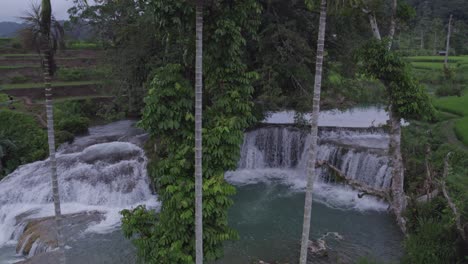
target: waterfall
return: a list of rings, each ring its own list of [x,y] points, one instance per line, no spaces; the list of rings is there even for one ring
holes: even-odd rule
[[[278,183],[289,186],[293,190],[304,190],[306,183],[306,166],[309,159],[310,129],[296,127],[290,124],[263,124],[258,128],[248,131],[245,135],[241,150],[241,157],[236,171],[226,172],[226,181],[238,186],[261,183],[265,184]],[[319,142],[317,160],[326,161],[341,170],[346,176],[375,189],[389,189],[392,169],[388,166],[387,150],[388,146],[388,136],[382,128],[353,128],[319,127]],[[324,167],[317,169],[318,176],[314,188],[314,196],[316,200],[334,208],[365,210],[386,210],[387,204],[372,197],[357,198],[357,192],[347,186],[334,184],[334,179]]]
[[[156,207],[158,203],[156,198],[151,191],[146,169],[147,159],[142,148],[138,146],[145,137],[144,132],[133,128],[134,122],[128,121],[121,121],[109,125],[92,128],[89,135],[75,139],[74,143],[61,146],[57,154],[60,195],[63,214],[97,211],[104,213],[105,218],[102,222],[89,227],[89,230],[100,231],[114,227],[120,223],[119,211],[141,204]],[[49,166],[49,160],[31,163],[20,167],[0,182],[0,246],[10,241],[17,241],[26,220],[54,215],[53,210]]]
[[[389,188],[391,176],[391,169],[388,165],[388,158],[386,154],[386,148],[388,144],[388,136],[380,129],[371,129],[321,128],[319,132],[319,143],[317,160],[326,161],[338,168],[347,176],[364,184],[379,189]],[[246,133],[241,150],[241,158],[239,162],[239,170],[279,169],[286,170],[295,170],[300,173],[305,171],[308,157],[310,142],[309,130],[290,126],[273,125],[254,130]],[[321,181],[328,180],[326,173],[321,173]]]

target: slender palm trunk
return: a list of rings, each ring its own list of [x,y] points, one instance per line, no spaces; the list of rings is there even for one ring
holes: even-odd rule
[[[55,215],[58,247],[61,252],[60,257],[60,263],[65,263],[65,258],[64,245],[62,235],[62,219],[58,180],[57,171],[55,140],[54,126],[53,111],[52,90],[50,70],[51,65],[50,64],[52,53],[50,46],[48,36],[43,41],[41,49],[41,53],[43,54],[43,73],[45,88],[46,107],[48,140],[49,150],[50,173],[51,173],[52,190],[55,213]]]
[[[388,49],[390,50],[392,47],[393,42],[396,29],[396,24],[397,0],[392,0],[392,13],[390,25],[389,36],[389,44]]]
[[[453,17],[451,13],[449,20],[447,36],[446,47],[446,51],[444,63],[444,67],[447,68],[448,68],[448,60],[450,44],[451,31],[452,17]]]
[[[327,0],[321,0],[320,13],[319,29],[317,45],[317,52],[316,63],[315,78],[313,102],[313,108],[311,120],[311,135],[312,139],[309,154],[309,158],[307,168],[307,186],[305,198],[304,212],[303,227],[301,243],[300,264],[305,264],[307,261],[308,246],[309,240],[312,205],[312,198],[313,186],[316,176],[316,170],[315,168],[317,152],[318,122],[320,107],[320,101],[323,63],[324,57],[325,32],[326,28],[327,4]]]
[[[196,50],[195,79],[195,222],[196,254],[196,264],[203,264],[203,235],[202,192],[203,181],[202,170],[202,107],[203,85],[203,0],[197,0],[196,7]]]

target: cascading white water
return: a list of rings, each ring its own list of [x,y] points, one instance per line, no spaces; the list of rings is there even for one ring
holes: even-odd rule
[[[305,172],[309,152],[310,138],[308,129],[300,129],[291,125],[272,124],[246,133],[241,150],[241,157],[237,171],[227,173],[226,177],[229,182],[237,185],[277,182],[291,186],[296,189],[303,189],[306,183]],[[380,128],[338,128],[324,127],[319,129],[319,144],[317,160],[326,161],[338,168],[347,176],[367,186],[377,189],[386,189],[390,186],[391,169],[388,165],[387,149],[388,143],[388,135]],[[355,194],[349,187],[326,184],[331,180],[326,170],[318,169],[319,176],[316,185],[316,197],[320,197],[324,200],[330,201],[330,206],[358,207],[366,209],[372,208],[383,209],[386,207],[380,203],[364,199],[364,203],[355,202]],[[353,201],[353,204],[347,205],[347,200]]]
[[[319,130],[319,146],[317,158],[320,161],[326,161],[337,167],[346,175],[362,183],[375,188],[382,189],[389,188],[391,172],[388,166],[388,159],[385,153],[386,144],[388,137],[383,131],[363,129],[357,130],[337,129],[333,130],[328,128]],[[301,171],[305,170],[308,157],[310,142],[310,137],[307,130],[303,130],[290,126],[270,126],[246,133],[241,152],[241,159],[239,163],[239,169],[292,169]],[[373,144],[371,150],[369,143],[373,140],[379,141],[379,145]]]
[[[63,214],[80,212],[99,211],[104,213],[106,219],[100,223],[88,228],[96,232],[115,227],[120,221],[119,211],[141,204],[145,204],[151,207],[157,207],[158,203],[155,195],[151,192],[146,170],[147,159],[141,147],[135,145],[143,135],[142,131],[134,130],[132,121],[120,121],[112,124],[91,129],[90,135],[79,138],[72,144],[62,146],[57,154],[60,195]],[[21,225],[28,219],[49,216],[53,215],[52,197],[49,167],[49,160],[23,165],[0,182],[0,247],[7,242],[16,240],[21,232]]]

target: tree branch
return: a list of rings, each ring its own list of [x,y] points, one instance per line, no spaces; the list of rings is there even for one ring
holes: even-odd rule
[[[357,197],[361,198],[365,195],[371,195],[379,197],[384,199],[388,201],[389,202],[391,201],[388,193],[383,190],[376,189],[372,187],[364,185],[353,179],[344,174],[341,170],[328,162],[324,160],[320,161],[317,161],[317,166],[320,167],[324,165],[326,166],[330,169],[335,172],[338,177],[344,180],[344,181],[355,189],[361,192]]]
[[[449,195],[447,190],[446,187],[445,180],[447,179],[449,172],[449,160],[452,153],[448,153],[444,161],[444,168],[442,178],[439,182],[443,195],[445,198],[455,217],[456,226],[457,230],[464,241],[468,240],[467,239],[463,226],[461,222],[461,218],[460,214],[457,209],[456,206]]]

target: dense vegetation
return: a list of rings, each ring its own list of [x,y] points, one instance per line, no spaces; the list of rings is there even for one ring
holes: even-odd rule
[[[403,263],[462,263],[467,261],[467,246],[456,229],[455,217],[446,200],[440,195],[425,203],[417,202],[417,198],[440,187],[440,182],[446,182],[448,190],[461,214],[461,221],[468,224],[468,111],[467,75],[468,69],[468,27],[468,4],[464,0],[436,1],[409,0],[407,5],[399,1],[397,34],[393,45],[395,52],[385,52],[385,44],[368,41],[372,36],[367,15],[355,7],[336,8],[331,4],[326,39],[326,54],[322,100],[322,108],[344,108],[363,103],[373,104],[390,103],[398,117],[410,120],[411,125],[403,129],[403,153],[405,164],[405,190],[410,199],[406,213],[408,228]],[[118,119],[128,115],[141,117],[141,124],[152,136],[148,150],[150,176],[156,184],[163,206],[160,215],[141,207],[123,212],[123,232],[136,244],[140,258],[149,263],[192,263],[194,254],[194,183],[194,132],[194,10],[193,1],[176,0],[126,1],[101,0],[95,5],[83,5],[81,0],[75,0],[75,7],[70,10],[73,22],[93,29],[98,42],[68,41],[68,47],[85,51],[103,49],[109,67],[63,67],[58,69],[56,86],[89,85],[108,78],[114,81],[117,98],[105,107],[90,100],[64,101],[56,105],[56,125],[58,142],[71,141],[74,135],[85,133],[90,123],[97,117],[108,120]],[[205,49],[204,144],[204,199],[205,256],[211,260],[221,257],[223,241],[237,238],[236,232],[228,227],[227,214],[235,189],[224,181],[224,172],[236,167],[244,130],[270,110],[287,109],[310,112],[315,68],[314,64],[318,14],[307,9],[303,1],[263,0],[246,0],[238,1],[214,0],[206,8]],[[46,157],[46,135],[37,118],[38,112],[27,108],[24,104],[15,103],[16,111],[0,109],[0,178],[20,165]],[[389,1],[367,1],[376,15],[382,32],[389,31]],[[450,55],[448,68],[443,68],[443,57],[434,55],[444,48],[449,14],[455,15]],[[3,89],[41,88],[43,84],[34,84],[27,75],[10,76]],[[27,44],[21,40],[0,39],[0,49],[22,51],[10,56],[26,56]],[[443,161],[448,153],[452,153],[448,178],[442,178]],[[435,114],[426,92],[431,94],[434,106],[441,112]],[[20,69],[26,66],[0,66],[2,70]],[[0,94],[0,104],[9,99]]]
[[[122,97],[128,99],[124,110],[130,113],[143,112],[142,125],[153,134],[152,144],[157,145],[157,151],[152,151],[152,177],[157,182],[165,207],[159,217],[142,208],[124,212],[124,229],[128,236],[141,235],[135,241],[143,258],[147,260],[150,256],[165,260],[181,256],[180,261],[189,261],[193,247],[184,235],[169,252],[162,249],[160,255],[149,248],[160,248],[173,240],[180,230],[193,233],[192,221],[177,219],[179,229],[167,229],[168,219],[176,211],[192,208],[193,186],[173,183],[192,175],[192,150],[175,146],[173,142],[189,146],[192,135],[193,79],[193,6],[181,0],[171,4],[154,1],[145,2],[101,1],[98,5],[88,6],[78,4],[70,11],[74,19],[87,22],[94,27],[105,49]],[[396,108],[400,117],[419,119],[427,117],[432,123],[412,121],[412,125],[404,130],[403,146],[406,170],[405,191],[415,197],[424,194],[425,143],[430,141],[435,171],[440,171],[443,158],[452,147],[444,133],[424,142],[425,131],[444,125],[445,114],[438,114],[440,121],[436,120],[425,90],[438,95],[462,95],[465,88],[465,57],[450,57],[450,69],[443,70],[442,57],[434,57],[436,51],[444,49],[448,15],[453,12],[455,17],[452,54],[465,54],[466,33],[466,5],[455,6],[455,0],[449,3],[442,1],[409,1],[410,6],[399,0],[397,33],[393,48],[402,56],[432,55],[432,57],[416,57],[400,58],[395,53],[381,60],[367,45],[367,58],[357,65],[355,54],[372,37],[367,15],[356,8],[330,8],[329,25],[326,33],[327,49],[322,98],[322,108],[344,108],[360,103],[384,103],[389,97]],[[314,51],[318,14],[308,11],[303,1],[259,0],[262,9],[256,34],[242,36],[243,53],[234,53],[241,58],[245,68],[257,73],[258,79],[245,79],[252,87],[253,114],[260,117],[268,110],[289,109],[310,111],[314,68]],[[437,219],[416,204],[410,203],[409,211],[417,212],[408,216],[410,236],[405,244],[407,252],[406,263],[424,263],[430,254],[436,254],[441,263],[463,259],[463,252],[451,250],[458,237],[453,232],[453,221],[441,223],[440,219],[450,219],[450,212],[442,198],[427,204],[439,204],[431,212],[445,216]],[[369,7],[375,13],[382,33],[389,30],[389,3],[372,0]],[[223,73],[223,64],[205,63],[212,66],[205,70],[208,99],[223,99],[225,90],[212,91],[211,75]],[[431,245],[426,245],[430,250],[425,251],[417,246],[428,238],[442,233],[448,234]],[[454,128],[459,138],[464,141],[465,118],[454,120]],[[220,44],[208,37],[205,41],[207,54],[217,54]],[[183,198],[169,196],[176,191],[187,194],[188,200],[176,208],[174,202]],[[217,114],[222,116],[231,110],[227,98]],[[455,98],[435,101],[439,110],[451,105],[443,100],[460,100]],[[453,168],[463,167],[462,158],[451,160]],[[218,13],[209,8],[207,15],[210,19],[217,19]],[[462,185],[450,180],[448,184],[451,191]],[[207,22],[209,35],[216,35],[211,32],[215,20]],[[449,180],[464,174],[454,169]],[[361,66],[368,67],[365,76],[357,72]],[[232,54],[219,53],[218,57],[228,60]],[[157,230],[162,225],[172,234]],[[376,65],[387,63],[379,73]],[[207,113],[207,120],[213,119],[214,113]],[[405,60],[410,61],[413,71],[405,64]],[[241,131],[247,124],[243,124],[234,131]],[[178,104],[163,104],[169,100]],[[232,167],[225,164],[219,170]],[[212,127],[207,121],[207,132]],[[193,212],[187,212],[187,217],[192,217]],[[216,24],[222,33],[222,24]],[[238,152],[233,151],[232,161]],[[208,166],[218,166],[214,161]],[[145,226],[138,219],[145,220]],[[169,17],[175,20],[166,22]],[[376,79],[383,81],[381,86]],[[220,149],[218,155],[225,153]],[[167,212],[170,207],[174,212]],[[219,1],[221,7],[225,2]]]
[[[47,154],[47,137],[45,131],[41,129],[34,118],[29,115],[7,110],[0,110],[0,141],[9,140],[14,147],[5,146],[5,155],[0,156],[0,161],[3,165],[3,170],[0,171],[0,177],[11,172],[20,165],[45,158]]]
[[[206,70],[204,76],[206,89],[205,93],[203,123],[203,148],[204,166],[203,201],[204,251],[205,259],[212,260],[220,258],[223,254],[223,242],[237,238],[237,233],[228,226],[227,217],[227,209],[233,204],[230,198],[235,192],[235,188],[224,181],[224,171],[236,169],[244,129],[253,123],[251,95],[253,91],[252,83],[257,75],[249,71],[243,60],[243,50],[246,44],[245,36],[251,36],[256,30],[258,22],[255,18],[260,9],[255,0],[245,0],[232,3],[221,1],[206,8],[207,17],[206,25],[205,54]],[[170,63],[155,69],[148,94],[141,124],[157,141],[157,159],[153,160],[152,175],[157,184],[158,192],[163,205],[157,221],[153,220],[154,227],[142,226],[135,220],[142,217],[141,207],[134,211],[124,211],[123,226],[128,237],[139,234],[135,242],[139,250],[139,254],[146,263],[193,263],[194,243],[193,239],[194,227],[194,118],[193,109],[194,105],[193,78],[190,73],[194,72],[194,50],[192,45],[180,46],[187,50],[187,54],[167,53],[165,60]],[[161,1],[155,8],[155,14],[159,14],[165,26],[160,28],[158,35],[173,37],[159,44],[168,49],[180,43],[189,43],[194,33],[193,23],[194,7],[181,1],[175,1],[170,4]],[[169,21],[167,11],[183,14],[184,19],[175,23]],[[146,218],[154,214],[148,211]],[[176,33],[181,28],[185,31]]]

